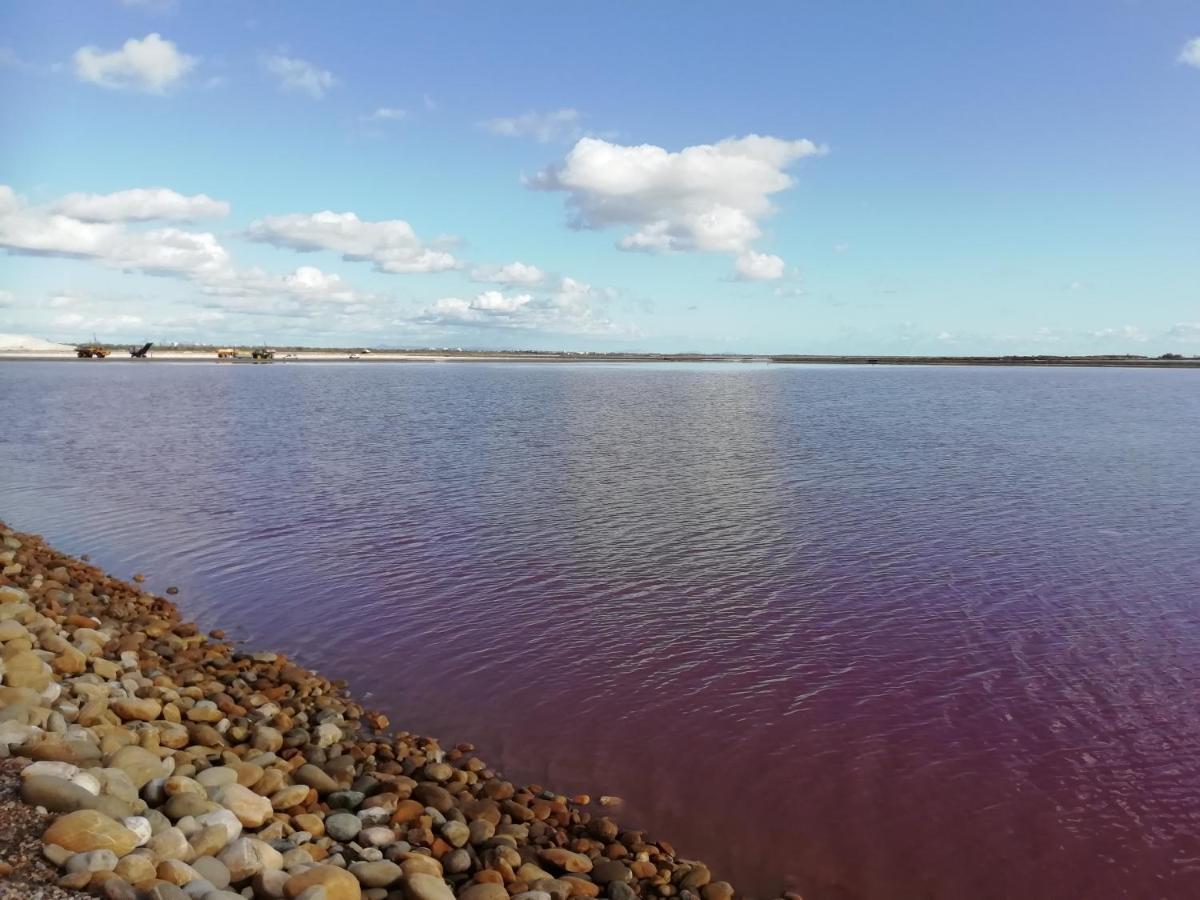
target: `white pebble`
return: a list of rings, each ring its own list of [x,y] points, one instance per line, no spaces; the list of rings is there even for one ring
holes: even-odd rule
[[[55,761],[36,761],[23,769],[20,774],[23,779],[36,776],[48,776],[70,780],[80,773],[80,768],[67,762]]]
[[[137,846],[143,846],[149,841],[152,835],[152,828],[151,824],[147,818],[139,816],[131,816],[123,819],[122,822],[125,827],[136,835],[138,840]]]
[[[99,796],[101,792],[101,786],[99,780],[94,776],[86,772],[81,771],[70,778],[71,782],[79,786],[95,796]]]
[[[39,697],[44,701],[45,705],[51,705],[57,700],[61,693],[62,689],[61,684],[56,681],[51,681],[47,688],[40,693]]]

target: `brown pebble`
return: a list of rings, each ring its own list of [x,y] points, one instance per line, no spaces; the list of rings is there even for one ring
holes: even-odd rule
[[[308,839],[286,854],[287,866],[264,895],[291,897],[320,886],[334,900],[385,900],[384,893],[419,900],[408,880],[430,877],[431,900],[495,900],[537,889],[558,900],[615,896],[631,900],[736,900],[733,886],[713,879],[705,865],[680,859],[669,843],[621,828],[596,807],[621,807],[619,796],[563,795],[535,784],[521,787],[504,780],[464,743],[445,749],[435,740],[405,732],[391,733],[387,716],[352,700],[341,681],[330,681],[275,652],[246,652],[217,629],[206,635],[183,619],[173,601],[134,586],[145,574],[123,581],[50,550],[39,539],[13,535],[0,524],[0,547],[24,548],[2,580],[25,592],[44,620],[36,629],[16,630],[5,655],[6,677],[35,682],[70,679],[84,689],[63,699],[79,708],[71,724],[93,731],[96,743],[53,736],[21,750],[33,759],[66,761],[87,769],[106,764],[127,774],[138,789],[145,778],[169,775],[149,806],[197,815],[210,809],[209,795],[253,805],[233,812],[245,828],[256,828],[254,839],[274,844],[302,830]],[[136,835],[122,825],[127,797],[102,796],[111,803],[62,815],[42,836],[55,838],[47,860],[62,867],[71,851],[109,845],[121,858],[114,872],[63,874],[60,868],[38,875],[110,900],[136,900],[147,892],[180,895],[173,886],[191,877],[190,863],[130,853]],[[398,863],[404,887],[361,890],[357,878],[345,871],[344,848],[325,833],[325,818],[355,793],[368,798],[350,807],[351,814],[372,808],[371,843],[393,836],[412,845],[406,853],[387,848],[385,870]],[[210,824],[181,847],[199,858],[222,852],[230,834],[224,824]],[[0,878],[11,876],[15,864],[26,878],[25,864],[0,840]],[[453,822],[435,827],[435,810]],[[1,690],[27,690],[7,683]]]

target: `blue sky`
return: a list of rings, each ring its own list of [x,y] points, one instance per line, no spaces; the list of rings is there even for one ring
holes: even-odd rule
[[[1195,2],[685,3],[241,3],[189,0],[6,3],[0,19],[0,330],[74,342],[96,333],[114,340],[843,353],[1200,352],[1200,7]]]

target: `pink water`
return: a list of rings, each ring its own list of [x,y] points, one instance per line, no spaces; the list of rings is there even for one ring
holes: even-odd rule
[[[177,583],[188,615],[345,679],[403,728],[479,745],[481,755],[521,781],[626,798],[619,818],[665,838],[753,896],[797,888],[807,898],[1195,898],[1200,892],[1200,372],[1183,371],[558,365],[145,365],[0,362],[6,418],[0,433],[0,516],[125,576],[142,569],[158,589]]]

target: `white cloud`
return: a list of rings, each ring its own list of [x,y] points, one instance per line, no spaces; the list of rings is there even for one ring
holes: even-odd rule
[[[621,335],[629,336],[636,333],[634,329],[613,322],[604,309],[612,299],[611,293],[570,278],[561,278],[549,292],[508,294],[495,290],[482,291],[469,299],[450,297],[440,299],[424,310],[416,319],[417,323],[453,327],[531,331],[562,334]]]
[[[546,169],[525,182],[530,189],[566,192],[572,227],[598,229],[614,226],[632,226],[618,241],[618,248],[655,253],[699,251],[744,255],[761,235],[760,221],[774,210],[769,197],[794,185],[793,179],[783,170],[800,159],[823,153],[825,149],[807,140],[788,140],[752,135],[672,152],[654,145],[625,146],[590,137],[579,140],[561,165]]]
[[[129,38],[119,50],[104,52],[93,46],[81,47],[74,55],[75,72],[79,79],[112,89],[131,89],[160,94],[183,79],[197,64],[196,58],[180,52],[175,44],[156,33],[152,33],[140,40]]]
[[[339,213],[325,211],[313,214],[295,214],[266,217],[251,224],[247,236],[252,240],[302,252],[325,250],[340,253],[346,261],[370,261],[378,271],[392,273],[436,272],[456,268],[460,265],[451,253],[428,245],[418,237],[409,223],[403,220],[363,221],[354,212]]]
[[[11,291],[5,290],[0,290],[0,308],[10,308],[15,306],[15,296]]]
[[[785,263],[780,257],[751,250],[746,250],[737,256],[735,260],[735,268],[738,278],[742,280],[777,280],[783,276],[785,268]]]
[[[388,107],[378,107],[371,115],[362,117],[366,121],[399,121],[407,118],[407,113],[404,109]]]
[[[1195,67],[1200,68],[1200,37],[1196,37],[1191,39],[1185,44],[1178,57],[1178,62]]]
[[[310,266],[301,266],[290,273],[281,276],[268,273],[258,268],[226,272],[223,277],[208,280],[201,285],[205,293],[214,298],[213,303],[228,312],[259,316],[310,317],[353,315],[370,311],[377,299],[375,295],[355,290],[338,275]]]
[[[306,93],[314,99],[320,99],[338,82],[331,72],[320,68],[304,60],[280,54],[273,54],[265,57],[263,63],[266,70],[278,78],[282,89],[289,91],[300,91]]]
[[[64,200],[49,208],[29,207],[8,186],[0,184],[0,247],[17,254],[63,256],[94,260],[111,268],[134,270],[155,275],[171,275],[194,279],[218,277],[233,270],[229,253],[212,233],[184,231],[173,226],[143,231],[129,231],[121,223],[83,221],[58,211]]]
[[[530,111],[516,117],[494,118],[480,124],[493,134],[510,137],[531,137],[542,143],[546,143],[556,140],[575,140],[581,135],[579,112],[572,108],[564,108],[553,111],[543,112]]]
[[[470,274],[471,280],[476,282],[498,284],[537,285],[542,283],[546,276],[544,272],[536,266],[517,261],[501,266],[480,266],[473,269]]]
[[[65,196],[52,206],[52,211],[86,222],[148,221],[157,219],[175,221],[191,221],[204,218],[217,218],[227,216],[230,210],[229,204],[202,194],[187,196],[166,188],[139,188],[104,194],[71,193]]]
[[[1093,330],[1086,332],[1088,337],[1098,340],[1118,339],[1124,341],[1144,342],[1148,340],[1147,336],[1139,327],[1132,325],[1126,325],[1118,327],[1107,327]]]
[[[289,329],[296,336],[334,333],[348,329],[372,330],[385,297],[356,290],[337,275],[309,265],[279,276],[259,268],[239,268],[214,234],[167,227],[134,231],[123,222],[84,222],[57,210],[70,207],[65,198],[47,207],[30,206],[8,186],[0,184],[0,247],[13,254],[73,257],[110,268],[179,278],[196,288],[204,298],[199,308],[193,296],[169,316],[172,301],[156,290],[151,296],[128,300],[139,308],[115,314],[110,301],[60,292],[39,306],[46,314],[25,310],[31,322],[62,329],[122,333],[132,336],[143,327],[197,333],[223,322],[230,334],[257,334],[260,327]]]

